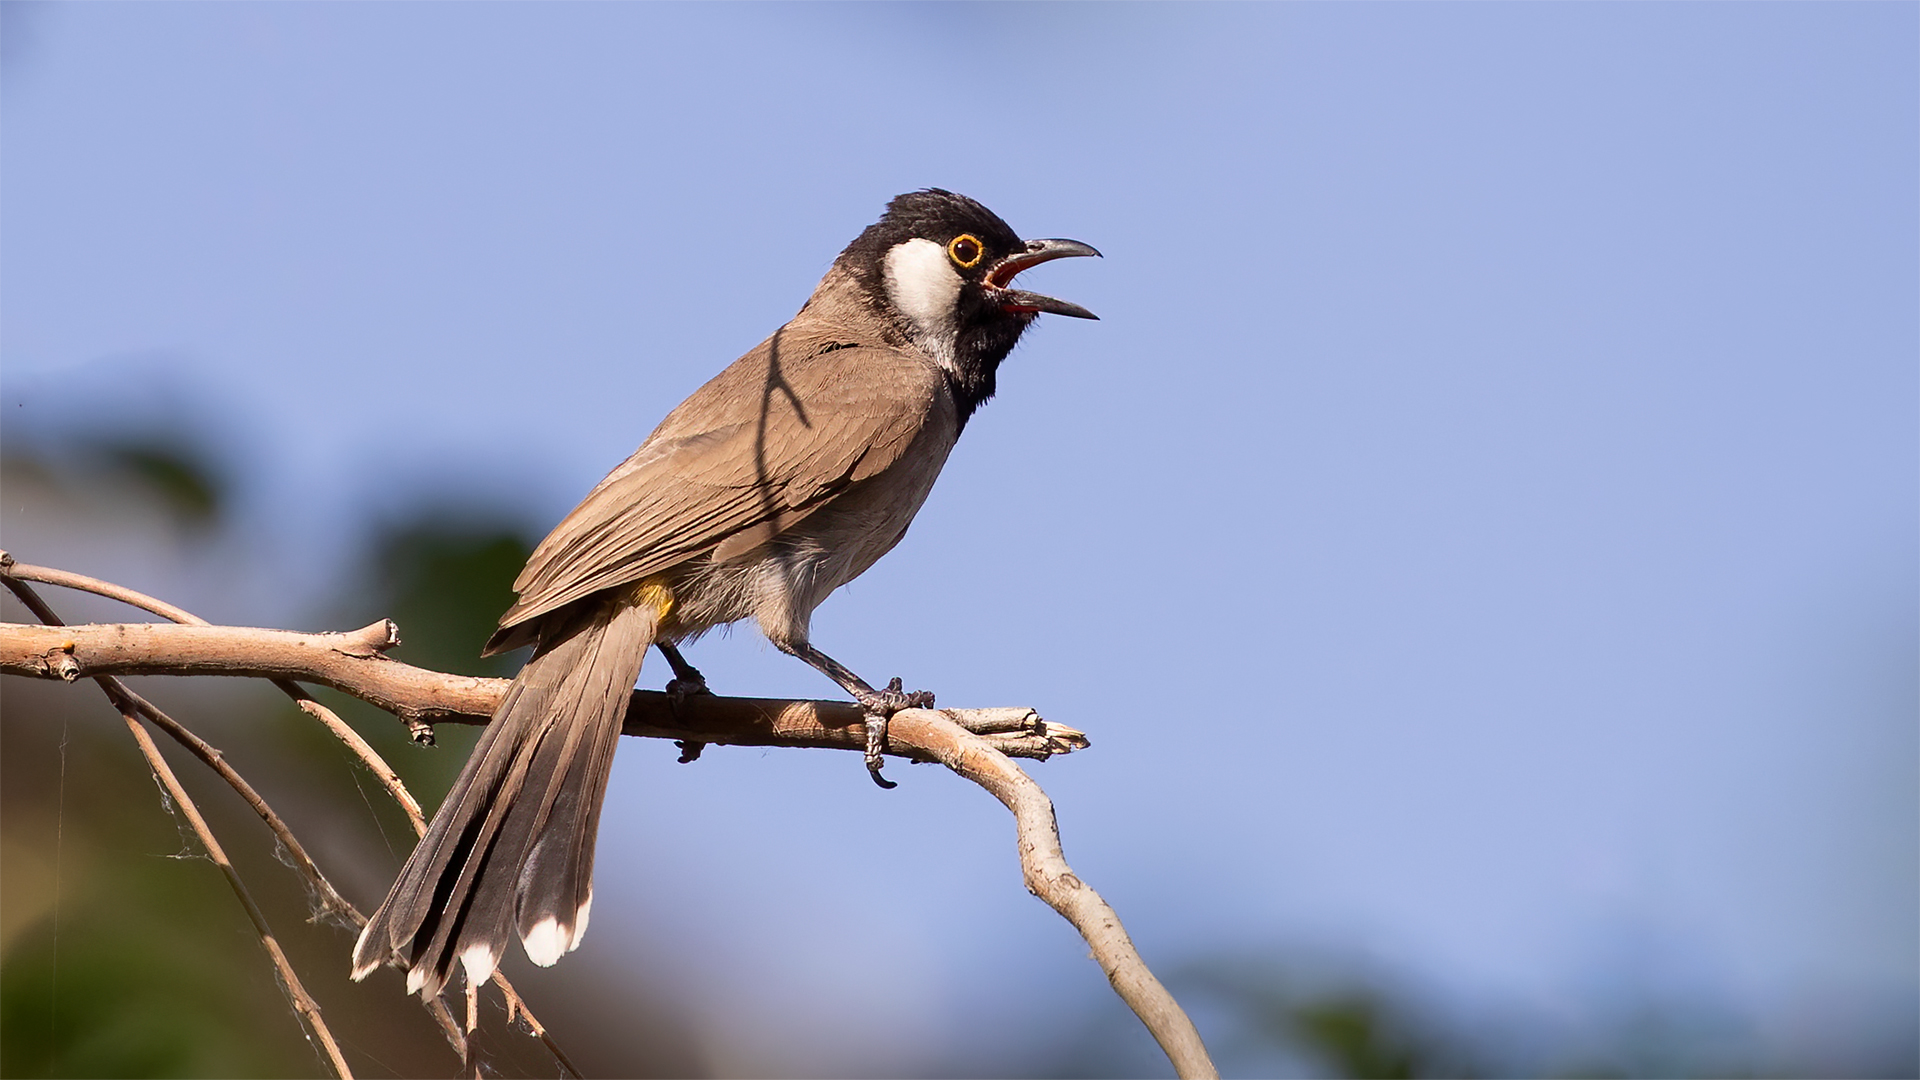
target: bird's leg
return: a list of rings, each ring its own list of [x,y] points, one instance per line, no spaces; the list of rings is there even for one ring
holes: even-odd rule
[[[685,659],[676,646],[663,642],[656,642],[656,646],[672,668],[675,677],[666,684],[666,692],[678,702],[692,695],[711,693],[702,674]]]
[[[673,669],[675,677],[667,683],[665,690],[671,707],[677,715],[681,706],[692,696],[711,693],[701,673],[688,662],[675,646],[664,642],[655,642],[656,646]],[[706,744],[688,739],[676,742],[681,752],[679,763],[690,763],[698,759]]]
[[[931,708],[934,703],[934,694],[928,691],[904,692],[901,678],[893,678],[884,690],[877,691],[853,672],[807,642],[784,643],[776,641],[776,647],[803,660],[842,686],[861,706],[866,715],[867,750],[866,765],[875,782],[884,789],[898,786],[881,775],[887,722],[894,713],[909,708]]]

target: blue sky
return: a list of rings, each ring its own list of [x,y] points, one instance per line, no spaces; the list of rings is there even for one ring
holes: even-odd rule
[[[818,612],[815,641],[870,679],[901,675],[951,704],[1024,704],[1093,733],[1094,751],[1035,768],[1060,806],[1069,857],[1115,904],[1150,960],[1324,953],[1397,973],[1466,1012],[1521,1005],[1574,1028],[1634,1000],[1710,1002],[1781,1052],[1818,1055],[1824,1038],[1910,1039],[1920,980],[1916,451],[1920,9],[1910,4],[979,6],[93,4],[7,7],[0,168],[0,377],[9,437],[43,438],[88,422],[185,422],[235,460],[246,552],[182,558],[165,579],[127,580],[225,622],[273,624],[317,607],[371,519],[457,496],[550,526],[678,400],[793,313],[831,259],[897,192],[934,184],[975,195],[1026,235],[1078,237],[1107,254],[1036,270],[1033,286],[1091,307],[1103,322],[1045,321],[1013,357],[904,545]],[[591,963],[656,965],[768,1044],[715,1033],[716,1059],[737,1072],[804,1059],[823,1071],[903,1067],[919,1044],[964,1044],[963,1016],[1038,1042],[1034,1013],[1106,992],[1064,926],[1021,892],[1006,823],[985,795],[922,769],[879,794],[851,756],[724,752],[679,769],[663,746],[623,747],[603,831]],[[698,645],[691,656],[724,693],[826,696],[832,687],[746,632]],[[836,918],[875,897],[890,955],[876,972]],[[7,544],[39,563],[94,549],[13,519]],[[900,1043],[850,1045],[849,995],[890,1016]],[[830,926],[806,941],[757,921],[772,906],[819,912]]]

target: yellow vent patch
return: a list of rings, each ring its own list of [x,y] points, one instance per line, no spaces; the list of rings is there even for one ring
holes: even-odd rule
[[[643,579],[634,586],[632,594],[632,602],[637,606],[649,607],[653,609],[658,620],[664,622],[673,609],[675,602],[674,595],[668,586],[664,575],[656,575]]]

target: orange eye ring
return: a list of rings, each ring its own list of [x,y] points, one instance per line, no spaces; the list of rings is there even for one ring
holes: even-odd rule
[[[984,257],[984,246],[978,238],[971,234],[962,234],[951,240],[946,250],[954,263],[963,268],[970,269],[978,265]]]

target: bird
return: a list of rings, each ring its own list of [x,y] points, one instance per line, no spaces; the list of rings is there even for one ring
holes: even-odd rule
[[[879,691],[809,641],[810,618],[817,605],[900,542],[972,414],[995,393],[998,367],[1041,313],[1097,319],[1077,304],[1012,287],[1015,274],[1050,260],[1101,254],[1086,243],[1063,239],[1022,240],[1000,217],[967,195],[929,188],[900,195],[838,255],[796,316],[685,399],[539,543],[513,585],[516,598],[485,647],[485,655],[533,646],[422,838],[355,944],[351,975],[357,981],[389,962],[405,967],[407,992],[435,997],[460,967],[470,987],[489,979],[515,935],[532,963],[548,967],[579,945],[589,923],[596,830],[627,703],[649,648],[657,648],[674,669],[673,695],[705,692],[705,680],[678,648],[714,627],[752,618],[771,643],[830,677],[858,702],[867,718],[869,768],[877,782],[886,719],[903,708],[932,706],[932,693],[905,690],[897,677]]]

